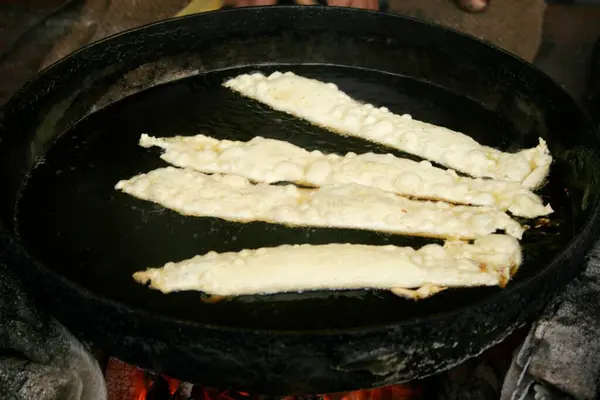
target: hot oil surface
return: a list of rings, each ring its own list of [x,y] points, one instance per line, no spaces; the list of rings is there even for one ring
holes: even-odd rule
[[[218,138],[244,141],[259,136],[286,140],[306,148],[338,153],[371,151],[400,153],[357,139],[342,137],[244,98],[220,86],[223,80],[252,70],[246,68],[211,73],[154,88],[130,97],[92,115],[58,139],[32,173],[23,190],[16,217],[20,238],[35,257],[60,273],[98,294],[160,314],[211,324],[271,329],[318,329],[356,327],[400,321],[453,310],[498,292],[499,288],[449,290],[424,301],[411,302],[381,291],[321,292],[267,296],[247,296],[215,304],[204,304],[198,292],[185,292],[166,295],[137,284],[130,276],[135,271],[189,258],[212,250],[220,252],[296,243],[361,243],[382,245],[421,246],[430,240],[353,230],[292,228],[262,223],[237,224],[210,218],[185,217],[156,205],[136,199],[114,190],[115,182],[167,165],[159,157],[159,150],[141,148],[136,144],[141,133],[163,136],[206,134]],[[505,120],[471,100],[428,84],[397,76],[362,70],[329,66],[277,67],[335,84],[355,98],[388,108],[395,113],[410,113],[415,118],[467,133],[483,143],[511,151],[536,144],[538,138],[522,136]],[[574,229],[568,218],[572,214],[559,174],[553,172],[542,193],[556,211],[551,217],[552,225],[528,231],[523,240],[526,262],[511,284],[535,275],[573,237]],[[259,68],[267,74],[276,68]]]

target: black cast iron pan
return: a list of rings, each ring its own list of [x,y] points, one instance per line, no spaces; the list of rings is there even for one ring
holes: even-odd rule
[[[330,392],[380,386],[414,379],[441,371],[503,339],[512,330],[537,314],[551,296],[577,273],[585,252],[595,238],[597,215],[598,136],[593,126],[568,95],[541,72],[509,54],[447,29],[399,16],[348,9],[275,7],[229,10],[171,20],[121,34],[85,48],[43,72],[14,96],[4,109],[0,134],[1,222],[3,226],[2,260],[19,273],[41,304],[79,336],[122,360],[188,381],[263,394],[289,394]],[[425,301],[411,302],[380,291],[327,292],[245,297],[214,304],[203,303],[198,292],[164,295],[134,283],[130,273],[147,266],[185,258],[210,250],[225,251],[288,243],[348,242],[381,244],[420,245],[421,240],[348,230],[294,229],[257,223],[235,224],[212,219],[188,218],[112,190],[117,181],[162,165],[157,153],[135,145],[142,132],[160,136],[206,133],[217,137],[246,140],[255,135],[285,139],[311,149],[339,152],[389,151],[358,140],[344,139],[240,97],[220,87],[225,78],[251,70],[289,70],[335,83],[357,98],[467,133],[484,143],[508,150],[535,145],[538,135],[546,139],[556,160],[542,196],[556,209],[549,226],[529,230],[523,241],[527,262],[507,288],[449,290]]]

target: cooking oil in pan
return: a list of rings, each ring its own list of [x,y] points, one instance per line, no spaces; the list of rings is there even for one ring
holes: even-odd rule
[[[220,325],[280,329],[310,329],[361,326],[399,321],[453,310],[498,292],[500,288],[481,288],[449,290],[424,301],[414,302],[396,297],[385,291],[328,291],[267,296],[246,296],[213,304],[203,303],[199,293],[187,292],[165,295],[135,283],[130,275],[137,270],[187,258],[213,250],[220,252],[296,243],[315,244],[341,242],[420,247],[432,240],[356,230],[293,228],[263,223],[233,223],[211,218],[186,217],[153,204],[141,201],[114,190],[117,181],[167,165],[159,157],[159,150],[139,148],[137,141],[142,133],[161,136],[206,134],[218,138],[246,141],[256,136],[285,140],[308,149],[341,154],[351,151],[403,154],[369,142],[337,135],[238,95],[222,87],[221,83],[231,77],[254,70],[269,73],[275,70],[291,70],[296,73],[335,83],[354,98],[388,108],[398,114],[408,113],[418,119],[467,133],[482,143],[511,151],[536,145],[537,138],[519,134],[508,119],[484,108],[473,100],[430,84],[399,76],[351,68],[313,65],[260,68],[242,68],[214,72],[156,87],[129,97],[94,113],[58,139],[45,155],[45,161],[35,168],[23,190],[16,217],[21,238],[36,257],[63,275],[98,294],[163,315]],[[526,262],[515,278],[515,283],[533,276],[574,236],[570,204],[558,171],[553,171],[541,194],[555,211],[548,220],[522,221],[531,226],[522,240]]]

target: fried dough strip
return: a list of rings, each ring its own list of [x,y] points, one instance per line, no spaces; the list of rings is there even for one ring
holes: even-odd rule
[[[548,205],[544,206],[540,197],[516,182],[464,177],[457,175],[455,171],[438,168],[426,161],[420,162],[396,157],[391,154],[359,154],[349,153],[342,157],[335,154],[324,154],[319,151],[309,151],[284,141],[256,137],[247,142],[214,139],[206,136],[157,138],[142,134],[139,143],[143,147],[157,146],[165,151],[160,157],[174,166],[185,168],[191,168],[204,173],[218,173],[239,175],[256,182],[272,183],[286,181],[314,187],[330,184],[353,183],[373,187],[403,195],[417,198],[446,201],[458,204],[488,206],[504,211],[509,210],[513,215],[531,218],[550,214],[554,210]]]
[[[133,276],[136,281],[142,284],[150,282],[150,286],[165,293],[194,290],[217,296],[230,296],[323,290],[364,289],[392,289],[399,295],[417,299],[427,297],[446,287],[464,287],[504,285],[522,262],[521,250],[517,240],[507,235],[489,235],[476,240],[473,244],[459,241],[447,241],[444,245],[430,244],[416,250],[410,247],[356,245],[352,244],[302,245],[284,245],[276,247],[217,254],[212,252],[176,263],[170,262],[160,268],[153,268],[137,272]],[[404,290],[422,288],[416,291]]]
[[[276,110],[288,113],[339,134],[357,137],[388,146],[423,158],[462,172],[474,177],[486,177],[501,180],[515,181],[530,189],[540,186],[548,174],[552,158],[544,140],[540,138],[538,146],[515,153],[506,153],[487,146],[483,146],[467,135],[442,127],[412,119],[408,113],[402,116],[391,113],[387,108],[361,103],[338,89],[336,85],[296,75],[290,72],[276,72],[268,76],[258,73],[240,75],[225,82],[224,86],[246,97],[254,99],[267,105]]]
[[[485,207],[455,206],[447,203],[410,200],[379,189],[353,184],[326,185],[316,189],[301,189],[292,185],[284,186],[261,184],[254,185],[245,178],[234,175],[208,175],[192,170],[167,167],[154,170],[117,183],[116,188],[135,197],[156,203],[185,215],[204,217],[211,217],[240,222],[260,221],[291,226],[345,228],[380,231],[398,234],[457,239],[474,239],[501,230],[517,238],[522,238],[523,227],[503,212]]]

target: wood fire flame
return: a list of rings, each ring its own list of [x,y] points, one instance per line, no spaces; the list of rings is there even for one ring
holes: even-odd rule
[[[145,371],[114,358],[109,358],[105,373],[108,392],[108,400],[275,400],[272,396],[255,396],[245,392],[222,391],[189,384],[164,376],[159,376]],[[422,397],[420,389],[411,385],[394,385],[388,387],[331,394],[297,397],[293,396],[281,397],[276,400],[409,400],[418,400]]]

